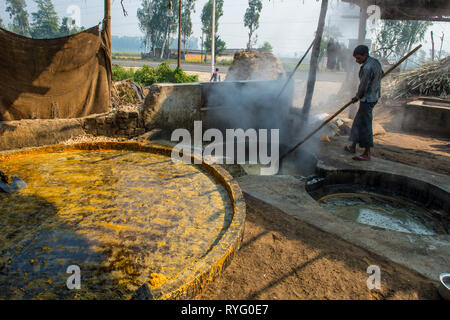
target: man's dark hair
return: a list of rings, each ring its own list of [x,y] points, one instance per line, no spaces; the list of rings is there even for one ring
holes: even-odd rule
[[[216,71],[219,71],[219,68],[216,68]]]
[[[362,56],[366,54],[369,54],[369,48],[365,45],[360,45],[358,46],[354,49],[353,56],[360,55]]]

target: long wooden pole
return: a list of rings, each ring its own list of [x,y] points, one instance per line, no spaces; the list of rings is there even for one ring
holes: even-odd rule
[[[280,161],[283,159],[304,143],[331,121],[338,115],[342,112],[349,106],[354,103],[352,102],[354,101],[350,101],[347,103],[335,113],[327,118],[328,119],[324,122],[317,128],[302,140],[280,157]],[[387,71],[383,74],[382,78],[383,78],[389,74],[408,58],[423,46],[421,45],[417,47],[401,59],[393,66]]]
[[[104,29],[107,33],[109,37],[111,34],[111,0],[105,0],[104,3]],[[111,49],[110,47],[110,43],[108,43],[109,48],[107,49]]]
[[[318,62],[320,52],[320,48],[326,17],[328,6],[328,0],[322,0],[321,7],[314,45],[312,51],[310,62],[310,67],[308,76],[307,89],[306,93],[303,107],[302,112],[302,122],[305,122],[308,117],[312,102],[312,99],[315,87],[316,78],[317,74]]]
[[[109,69],[108,76],[108,82],[109,88],[108,90],[110,98],[111,96],[112,74],[112,57],[111,34],[111,0],[104,0],[104,14],[103,27],[102,38],[104,42],[106,47],[107,59],[107,68]]]
[[[432,61],[436,60],[435,59],[435,51],[434,40],[433,31],[431,31],[431,35],[432,49]]]
[[[308,54],[315,42],[315,38],[301,59],[296,66],[292,72],[276,98],[277,101],[280,96],[281,96],[284,90],[292,78],[296,71],[303,61]]]
[[[441,39],[441,43],[439,52],[438,59],[439,60],[441,59],[441,55],[442,51],[443,42],[445,34],[442,32],[442,37],[439,39]]]

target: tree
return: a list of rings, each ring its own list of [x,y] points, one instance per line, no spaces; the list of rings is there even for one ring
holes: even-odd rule
[[[254,44],[256,44],[257,38],[256,34],[254,39],[252,39],[253,36],[255,32],[259,27],[259,23],[260,13],[262,9],[262,4],[261,0],[249,0],[248,3],[249,6],[246,10],[244,17],[244,26],[250,29],[248,35],[249,39],[247,45],[247,49],[251,49]]]
[[[9,30],[15,33],[19,34],[23,36],[30,36],[30,29],[29,22],[28,18],[29,16],[26,10],[26,4],[25,0],[6,0],[7,5],[6,8],[6,12],[8,12],[11,19],[12,19],[12,23],[8,26]]]
[[[0,18],[0,27],[3,27],[3,21],[1,17]]]
[[[423,40],[428,29],[432,24],[432,22],[426,21],[403,21],[387,20],[382,23],[380,31],[377,34],[374,52],[382,58],[388,59],[390,57],[399,58],[403,56],[408,52],[411,51],[413,45]],[[406,69],[406,64],[403,65]]]
[[[32,14],[31,36],[34,38],[44,39],[45,38],[53,38],[59,36],[59,18],[56,12],[53,4],[51,0],[35,0],[38,7],[38,11]]]
[[[217,56],[221,54],[226,48],[226,44],[217,34],[215,37],[215,57],[217,60]],[[206,50],[211,50],[212,44],[211,38],[207,38],[205,42],[205,47],[208,49]]]
[[[148,48],[151,47],[154,54],[154,48],[156,40],[155,38],[156,30],[150,27],[153,12],[152,1],[150,0],[143,0],[141,4],[141,8],[138,8],[137,13],[137,17],[139,22],[139,26],[140,30],[144,33],[144,38],[142,39],[142,43],[144,47],[144,52],[148,53]]]
[[[202,30],[206,36],[205,47],[207,51],[211,51],[212,45],[212,7],[213,5],[212,0],[208,0],[205,4],[202,10],[201,16],[202,26]],[[223,16],[223,6],[224,0],[216,0],[215,25],[215,57],[223,51],[226,47],[225,42],[217,35],[219,23],[219,19]],[[206,54],[205,56],[205,62],[206,60]]]
[[[266,41],[260,48],[258,48],[259,51],[264,52],[272,53],[273,48],[271,44],[270,43]]]
[[[162,58],[165,51],[169,46],[170,42],[170,35],[177,30],[178,20],[178,1],[173,2],[173,8],[169,8],[168,1],[150,0],[143,0],[141,5],[143,6],[137,10],[137,15],[139,22],[139,26],[144,35],[143,43],[146,51],[149,47],[155,56],[156,52],[156,48],[161,48],[161,52],[160,57]]]
[[[181,30],[183,45],[186,50],[186,43],[189,38],[192,34],[193,32],[192,28],[192,24],[191,13],[195,12],[194,1],[190,0],[183,0],[182,17],[182,21]]]

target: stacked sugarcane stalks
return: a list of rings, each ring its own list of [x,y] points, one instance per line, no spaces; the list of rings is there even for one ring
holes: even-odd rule
[[[386,81],[383,87],[383,97],[387,99],[393,99],[395,100],[412,96],[430,96],[444,98],[449,98],[450,90],[450,56],[433,63],[428,63],[418,68],[404,72],[392,76],[391,81]]]

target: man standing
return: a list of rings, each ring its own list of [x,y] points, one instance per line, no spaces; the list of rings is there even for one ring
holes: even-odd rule
[[[358,111],[354,120],[349,139],[353,145],[344,147],[346,151],[352,153],[356,153],[356,146],[359,142],[359,146],[364,149],[363,154],[353,157],[354,160],[365,161],[370,160],[370,148],[374,146],[373,141],[372,123],[373,117],[373,109],[381,95],[381,78],[383,74],[382,66],[378,60],[369,55],[369,48],[363,44],[355,48],[353,55],[357,63],[362,65],[359,73],[360,83],[357,94],[352,100],[353,103],[360,101],[360,105]]]

